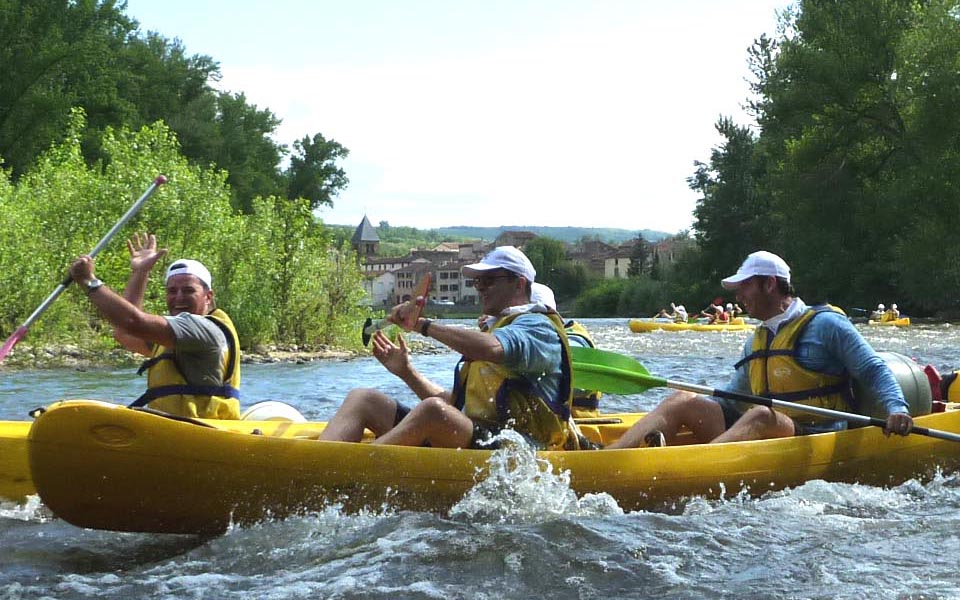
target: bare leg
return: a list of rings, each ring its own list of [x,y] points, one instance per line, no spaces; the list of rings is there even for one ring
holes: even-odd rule
[[[706,443],[723,433],[725,426],[722,410],[717,403],[704,397],[687,392],[675,392],[663,401],[654,409],[627,431],[620,439],[606,447],[610,449],[641,447],[644,443],[644,438],[655,429],[663,433],[668,445],[674,444],[681,428],[685,427],[691,431],[696,443]]]
[[[319,438],[323,441],[342,441],[357,442],[361,440],[365,429],[369,429],[379,436],[389,431],[394,425],[397,407],[397,403],[378,390],[365,388],[357,388],[349,392],[342,405],[331,419]]]
[[[421,400],[397,426],[375,440],[375,444],[385,444],[417,446],[427,442],[434,447],[463,448],[469,446],[473,436],[473,422],[459,410],[439,398],[433,397]]]
[[[786,416],[772,409],[757,405],[746,412],[726,431],[714,439],[711,443],[717,443],[789,437],[794,435],[794,425],[792,420]]]

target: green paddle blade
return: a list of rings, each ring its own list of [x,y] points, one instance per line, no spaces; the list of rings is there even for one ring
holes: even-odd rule
[[[655,387],[667,387],[667,380],[650,375],[644,366],[633,358],[615,353],[598,349],[578,347],[571,347],[571,356],[573,363],[573,384],[575,388],[619,394],[638,394]]]

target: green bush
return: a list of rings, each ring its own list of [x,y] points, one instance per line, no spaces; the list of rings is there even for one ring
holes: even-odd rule
[[[152,232],[170,253],[153,274],[144,302],[145,310],[161,314],[166,312],[161,272],[172,259],[193,258],[204,262],[211,269],[218,306],[226,310],[237,324],[244,348],[256,343],[326,344],[355,349],[359,344],[357,332],[362,321],[360,273],[350,248],[333,246],[330,234],[311,212],[307,200],[257,199],[253,214],[241,215],[232,209],[225,173],[189,165],[179,152],[177,139],[162,122],[136,131],[108,129],[101,138],[105,161],[90,168],[85,164],[79,148],[85,125],[82,111],[73,111],[66,140],[48,150],[26,174],[13,184],[7,172],[0,179],[0,325],[8,333],[24,321],[63,279],[73,258],[89,252],[160,172],[169,179],[96,259],[96,274],[115,290],[122,290],[129,274],[129,256],[123,240],[136,232]],[[31,327],[30,338],[35,343],[78,342],[91,347],[105,345],[112,333],[83,295],[69,290]]]

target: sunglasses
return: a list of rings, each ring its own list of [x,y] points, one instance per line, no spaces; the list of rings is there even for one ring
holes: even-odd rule
[[[479,276],[474,278],[474,285],[477,287],[487,287],[493,284],[496,280],[501,279],[510,279],[516,276],[509,274],[505,274],[503,275],[485,275]]]

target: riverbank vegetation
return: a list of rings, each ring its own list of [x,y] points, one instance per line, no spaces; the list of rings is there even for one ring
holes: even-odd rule
[[[54,290],[74,257],[89,252],[157,175],[163,173],[169,180],[144,206],[127,228],[97,258],[97,275],[113,288],[121,291],[129,273],[129,256],[122,237],[136,231],[153,232],[172,258],[189,257],[203,261],[213,272],[216,301],[235,319],[243,347],[275,343],[356,347],[362,292],[356,258],[349,246],[335,246],[328,230],[314,218],[308,199],[255,198],[248,214],[234,210],[225,172],[191,165],[180,153],[175,135],[162,122],[136,130],[106,128],[98,142],[104,158],[90,166],[83,156],[81,141],[88,132],[82,111],[74,110],[68,123],[66,139],[46,152],[15,182],[7,175],[0,180],[0,328],[11,333]],[[112,347],[109,332],[81,291],[69,290],[30,328],[30,343],[57,342]],[[161,271],[158,267],[145,300],[145,309],[160,314],[166,313]]]

